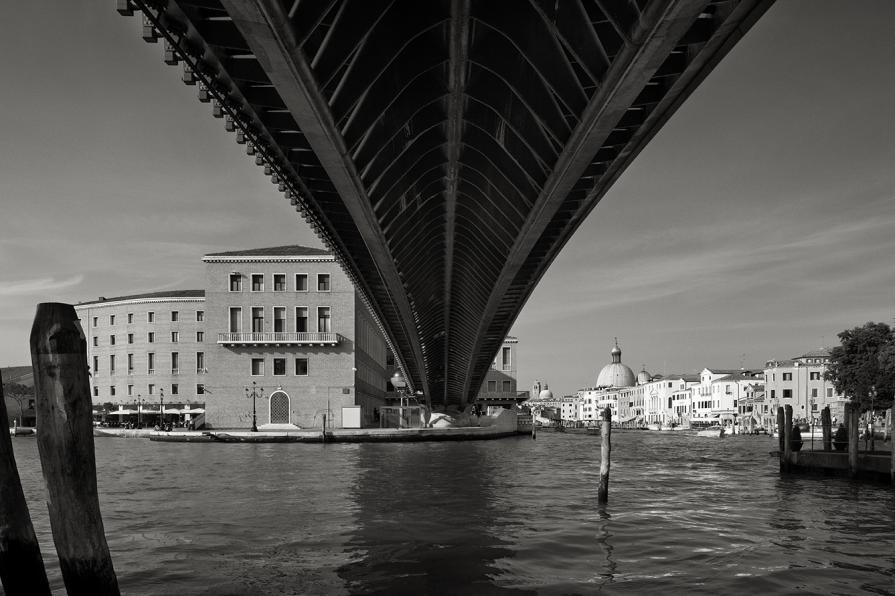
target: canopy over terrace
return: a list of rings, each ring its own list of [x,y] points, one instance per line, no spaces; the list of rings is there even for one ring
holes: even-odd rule
[[[336,256],[381,327],[410,386],[436,407],[471,403],[495,355],[530,293],[564,244],[621,173],[683,101],[769,6],[772,0],[524,0],[511,3],[474,0],[118,0],[121,14],[143,11],[143,39],[164,42],[166,63],[184,65],[184,83],[198,85],[199,101],[213,102],[213,115],[221,119]]]

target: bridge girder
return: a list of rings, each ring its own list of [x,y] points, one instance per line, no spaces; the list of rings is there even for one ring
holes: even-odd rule
[[[119,11],[143,10],[146,41],[165,39],[167,63],[185,62],[184,82],[201,84],[200,99],[215,101],[215,115],[224,117],[338,259],[380,325],[409,383],[436,405],[462,405],[474,399],[493,358],[529,295],[556,255],[626,167],[690,93],[771,4],[770,0],[533,0],[506,3],[487,0],[119,0]]]

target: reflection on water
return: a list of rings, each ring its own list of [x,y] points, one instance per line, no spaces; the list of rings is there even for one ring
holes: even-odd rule
[[[609,505],[601,509],[596,502],[600,439],[584,435],[540,434],[536,442],[527,438],[461,443],[339,445],[287,444],[258,445],[166,444],[137,440],[101,439],[97,441],[98,479],[105,527],[122,591],[128,594],[317,594],[660,593],[894,593],[895,578],[895,496],[889,486],[855,484],[841,479],[780,477],[768,454],[773,444],[765,437],[700,438],[680,433],[615,433]],[[51,541],[35,440],[16,439],[14,443],[25,490],[55,592],[64,593]]]

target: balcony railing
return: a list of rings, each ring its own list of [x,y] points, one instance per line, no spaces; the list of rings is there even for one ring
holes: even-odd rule
[[[342,339],[338,333],[326,332],[232,332],[230,333],[219,333],[217,343],[222,344],[284,344],[307,345],[338,345]]]

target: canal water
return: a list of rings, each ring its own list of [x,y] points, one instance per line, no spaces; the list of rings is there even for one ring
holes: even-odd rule
[[[599,471],[599,437],[542,432],[535,441],[525,437],[492,441],[403,444],[172,444],[133,439],[96,439],[98,479],[105,528],[122,592],[129,595],[402,594],[718,594],[722,593],[805,594],[895,593],[895,491],[889,486],[852,483],[846,480],[779,476],[768,437],[699,438],[681,433],[614,432],[609,506],[600,511],[595,497]],[[14,439],[17,460],[55,593],[65,594],[50,537],[35,439]]]

